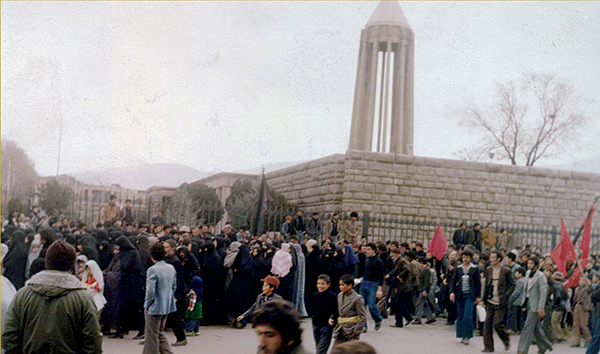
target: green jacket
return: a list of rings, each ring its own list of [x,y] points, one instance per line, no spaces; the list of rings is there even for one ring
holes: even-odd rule
[[[2,335],[2,346],[6,354],[17,353],[45,354],[90,353],[102,353],[102,343],[98,319],[98,313],[92,297],[82,286],[81,281],[71,274],[66,272],[48,270],[40,272],[30,279],[23,288],[18,291],[7,312],[5,326]]]

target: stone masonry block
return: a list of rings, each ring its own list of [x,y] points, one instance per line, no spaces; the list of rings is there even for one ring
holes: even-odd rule
[[[419,196],[417,197],[423,196],[423,188],[411,188],[410,191],[410,195],[413,196]]]
[[[346,191],[354,192],[355,191],[359,191],[359,192],[363,190],[364,185],[363,183],[351,182],[347,182],[346,184],[345,182]]]
[[[414,205],[420,204],[420,199],[416,197],[406,197],[405,200],[407,204]]]
[[[471,200],[471,193],[469,192],[460,191],[459,193],[458,191],[458,199],[461,200]]]
[[[435,189],[433,190],[431,190],[431,197],[435,198],[440,199],[446,198],[446,192],[445,190]]]
[[[393,195],[398,194],[398,187],[393,185],[385,185],[385,193],[388,194]]]
[[[460,219],[460,212],[458,211],[448,211],[447,214],[448,217],[452,219]]]
[[[394,164],[392,170],[395,173],[403,174],[407,173],[407,166],[403,165]]]
[[[391,195],[387,194],[380,194],[379,196],[379,200],[382,202],[391,202]]]
[[[353,193],[353,197],[357,199],[365,200],[369,200],[372,199],[372,195],[368,193]]]
[[[368,164],[368,169],[372,171],[378,171],[382,170],[382,163],[378,162],[373,162],[369,161]]]

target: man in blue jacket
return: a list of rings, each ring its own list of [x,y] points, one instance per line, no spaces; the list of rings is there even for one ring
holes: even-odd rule
[[[481,282],[478,267],[471,262],[473,254],[469,250],[465,250],[462,255],[462,259],[463,263],[456,268],[450,283],[450,300],[457,303],[457,320],[456,329],[457,337],[461,339],[461,344],[469,345],[474,330],[473,311],[475,307],[475,302],[479,300],[479,296],[481,292]]]
[[[174,294],[177,287],[177,281],[175,268],[164,261],[165,255],[165,251],[162,243],[158,242],[153,245],[151,249],[151,256],[152,260],[155,264],[147,269],[145,303],[144,301],[145,317],[145,333],[146,337],[144,343],[143,354],[152,354],[156,353],[167,354],[172,354],[171,347],[164,332],[167,319],[167,315],[177,310],[175,302]]]

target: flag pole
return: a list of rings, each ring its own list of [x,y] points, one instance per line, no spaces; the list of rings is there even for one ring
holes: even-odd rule
[[[586,221],[590,218],[592,211],[592,209],[590,209],[586,218],[577,233],[573,240],[573,244],[575,245],[581,235],[584,228],[584,225]],[[600,198],[600,193],[595,194],[595,198],[592,204],[595,204]]]

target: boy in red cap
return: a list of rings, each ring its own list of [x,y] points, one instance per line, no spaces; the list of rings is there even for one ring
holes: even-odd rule
[[[279,279],[273,276],[269,275],[260,281],[263,281],[262,294],[259,294],[254,304],[245,312],[235,320],[240,324],[239,328],[243,328],[246,324],[246,319],[255,311],[261,306],[265,303],[271,301],[275,299],[282,299],[281,296],[274,293],[275,289],[277,289],[279,285]]]

